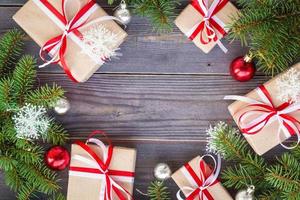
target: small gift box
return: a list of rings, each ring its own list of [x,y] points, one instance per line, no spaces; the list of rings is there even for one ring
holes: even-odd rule
[[[206,53],[210,52],[213,47],[218,44],[225,53],[227,50],[219,40],[224,37],[228,31],[225,26],[231,23],[233,18],[238,16],[238,11],[234,5],[227,0],[192,0],[190,4],[182,11],[180,15],[176,18],[175,23],[178,28],[204,52]]]
[[[71,155],[71,161],[70,166],[67,199],[70,200],[99,200],[112,199],[116,200],[121,199],[131,200],[132,196],[134,180],[134,176],[136,157],[136,151],[135,149],[120,147],[113,147],[112,145],[106,146],[99,140],[94,138],[89,138],[86,144],[78,141],[72,144]]]
[[[70,79],[76,82],[83,82],[89,79],[92,75],[106,60],[118,55],[116,51],[127,35],[121,27],[112,20],[118,20],[114,17],[110,16],[100,7],[96,4],[94,0],[30,0],[12,17],[29,35],[41,47],[40,56],[46,62],[41,67],[54,63],[60,64]],[[49,59],[45,56],[50,55]]]
[[[180,192],[183,192],[187,200],[229,200],[233,200],[229,193],[227,191],[217,179],[221,166],[221,160],[219,156],[217,163],[214,158],[210,155],[206,155],[202,157],[198,156],[186,164],[178,170],[172,175],[172,179],[176,182],[180,189],[177,194],[177,198],[181,200]],[[203,158],[208,156],[213,159],[215,164],[214,169],[207,165],[203,159]]]
[[[288,71],[277,76],[244,96],[235,96],[237,95],[226,96],[224,99],[237,100],[228,107],[229,110],[234,120],[249,143],[257,154],[261,155],[268,151],[279,144],[286,148],[290,148],[281,143],[295,134],[297,136],[299,142],[300,114],[300,87],[298,86],[300,81],[300,63],[298,63],[289,70]]]

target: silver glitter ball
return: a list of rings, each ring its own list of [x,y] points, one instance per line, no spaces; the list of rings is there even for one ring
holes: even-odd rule
[[[171,177],[171,172],[172,174],[170,167],[165,163],[160,163],[156,165],[154,169],[154,174],[155,178],[159,179],[157,180],[162,180],[162,181],[167,179]]]
[[[66,113],[67,113],[67,112],[70,108],[70,104],[68,100],[63,98],[59,99],[56,103],[55,108],[54,106],[54,110],[57,114],[62,115]]]
[[[128,11],[126,3],[123,2],[123,4],[122,2],[116,10],[115,9],[114,16],[117,18],[122,21],[122,23],[126,25],[130,23],[131,19],[131,15],[129,9]]]
[[[248,189],[238,191],[238,192],[235,197],[235,200],[254,200],[255,198],[254,196],[255,186],[252,185],[247,188]]]

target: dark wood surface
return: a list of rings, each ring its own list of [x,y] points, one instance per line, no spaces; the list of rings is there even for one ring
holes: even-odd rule
[[[160,35],[153,32],[150,24],[145,19],[135,16],[127,29],[129,35],[128,39],[122,46],[123,57],[107,64],[97,71],[93,77],[86,83],[77,84],[71,83],[58,66],[52,66],[39,71],[39,84],[57,82],[67,91],[66,95],[71,103],[71,110],[65,116],[56,116],[58,121],[62,123],[72,137],[70,143],[75,139],[84,139],[93,130],[98,129],[105,130],[116,145],[128,146],[137,148],[138,153],[137,160],[135,188],[145,191],[148,184],[153,178],[153,167],[160,162],[167,162],[171,167],[173,171],[197,155],[205,152],[206,141],[207,137],[204,131],[211,125],[221,120],[232,123],[232,119],[227,110],[228,102],[221,99],[228,94],[244,94],[269,78],[259,75],[247,83],[240,83],[233,81],[228,72],[230,61],[235,57],[243,54],[248,50],[241,47],[238,40],[230,44],[224,41],[229,49],[229,53],[225,54],[217,47],[208,54],[204,54],[182,35],[176,27],[171,34]],[[25,0],[0,0],[0,34],[13,27],[18,27],[10,17],[24,4]],[[16,198],[5,185],[0,176],[0,200],[11,200]],[[26,53],[37,56],[39,48],[30,38],[26,38]],[[168,180],[167,184],[171,189],[173,200],[178,189],[172,180]],[[67,184],[67,170],[61,173],[63,188],[66,192]],[[110,14],[113,8],[102,1],[98,1]],[[270,159],[282,149],[277,148],[266,155]],[[142,200],[147,198],[142,196],[135,192],[135,199]],[[183,4],[178,7],[178,12],[187,2],[183,0]],[[223,166],[231,164],[223,162]]]

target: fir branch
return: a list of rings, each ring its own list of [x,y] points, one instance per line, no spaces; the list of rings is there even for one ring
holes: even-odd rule
[[[11,109],[13,109],[17,107],[17,103],[15,101],[13,87],[13,82],[12,80],[8,78],[5,78],[0,81],[0,112],[3,111],[5,112]]]
[[[5,154],[7,153],[1,152],[0,153],[0,169],[4,170],[5,171],[9,171],[15,168],[17,164],[17,160],[16,160],[13,158],[7,155]]]
[[[24,183],[24,181],[23,181],[18,173],[18,172],[15,168],[5,172],[4,176],[5,180],[5,184],[9,186],[13,191],[17,192],[19,189]]]
[[[150,197],[150,200],[169,200],[170,198],[170,194],[167,187],[166,187],[162,181],[156,181],[158,180],[151,182],[147,192],[149,197]]]
[[[64,144],[68,137],[65,130],[61,127],[63,126],[57,124],[52,121],[47,131],[47,133],[46,138],[45,138],[48,143],[51,143],[55,145],[60,145]]]
[[[172,31],[173,27],[173,23],[175,16],[175,9],[178,2],[174,0],[175,1],[165,0],[131,0],[130,2],[134,8],[134,13],[135,13],[141,16],[148,17],[150,21],[151,21],[153,25],[155,30],[159,32],[168,32]]]
[[[36,188],[31,184],[27,182],[26,184],[26,182],[19,188],[18,192],[17,197],[18,200],[30,200],[31,198],[31,197],[35,196]]]
[[[7,74],[10,69],[11,71],[12,66],[16,61],[22,50],[24,34],[19,31],[15,29],[14,30],[8,31],[2,38],[0,42],[0,77],[2,77]]]
[[[32,88],[35,82],[36,73],[35,66],[36,62],[34,58],[32,56],[26,55],[19,60],[13,73],[13,79],[14,85],[13,83],[14,89],[14,93],[19,102],[20,105],[23,105],[24,97]]]
[[[30,92],[26,97],[26,98],[25,102],[28,103],[39,106],[42,106],[48,108],[52,108],[59,99],[63,97],[64,93],[64,91],[61,87],[56,85],[57,84],[53,84],[52,88],[47,85],[41,87],[37,89]]]

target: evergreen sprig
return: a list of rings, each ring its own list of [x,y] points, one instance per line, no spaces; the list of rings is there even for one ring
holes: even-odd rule
[[[23,34],[15,29],[5,34],[0,41],[0,133],[0,168],[4,173],[4,179],[6,184],[16,193],[19,200],[28,200],[40,193],[47,194],[50,198],[62,200],[64,198],[60,191],[60,187],[58,184],[57,174],[46,167],[43,160],[44,155],[43,140],[53,144],[63,144],[67,138],[66,131],[52,119],[48,129],[42,141],[35,141],[18,138],[12,117],[18,109],[29,103],[35,106],[43,106],[50,109],[58,99],[63,97],[64,92],[59,86],[55,85],[51,87],[47,85],[36,88],[34,87],[36,78],[36,64],[35,59],[31,56],[25,55],[18,59],[22,50],[22,43]]]
[[[147,193],[150,198],[150,200],[170,200],[170,194],[167,187],[165,185],[163,181],[160,181],[156,180],[151,182],[148,188]]]
[[[288,0],[284,1],[280,0],[238,0],[237,2],[242,8],[239,17],[234,19],[233,23],[230,26],[231,30],[228,36],[231,40],[237,38],[241,40],[243,44],[249,46],[252,57],[256,58],[258,69],[265,72],[267,74],[272,76],[286,69],[300,57],[300,31],[299,27],[300,21],[300,11],[299,0]]]
[[[227,167],[222,173],[223,184],[228,187],[238,189],[245,189],[247,184],[253,184],[256,189],[256,195],[259,199],[268,200],[284,199],[293,200],[299,199],[300,189],[300,147],[298,146],[290,152],[285,153],[276,158],[276,163],[269,163],[264,159],[253,152],[242,136],[237,132],[239,131],[223,122],[219,122],[215,127],[211,127],[207,132],[209,136],[208,150],[222,155],[225,160],[233,161],[238,164]]]

